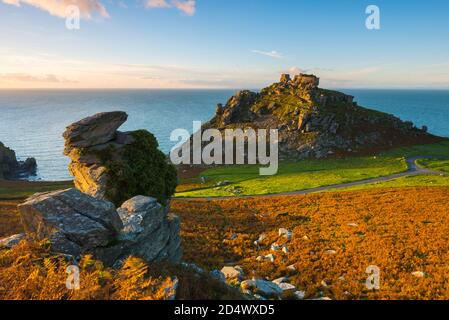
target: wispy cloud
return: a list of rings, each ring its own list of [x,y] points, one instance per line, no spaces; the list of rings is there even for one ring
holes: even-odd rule
[[[276,51],[269,51],[269,52],[258,50],[252,50],[252,52],[258,54],[273,58],[279,59],[283,58],[283,55],[280,53]]]
[[[35,7],[48,12],[49,13],[54,16],[65,18],[68,14],[67,9],[70,5],[74,5],[78,7],[80,11],[81,16],[85,18],[91,18],[93,14],[98,14],[103,17],[110,17],[106,9],[99,0],[94,0],[1,0],[3,3],[11,5],[20,6],[23,4]]]
[[[76,81],[69,80],[62,78],[61,78],[53,74],[47,74],[42,76],[38,76],[24,73],[10,73],[6,74],[0,74],[0,80],[7,81],[30,82],[53,83],[76,83]]]
[[[176,8],[182,12],[187,15],[192,16],[195,14],[196,10],[196,0],[146,0],[145,7],[148,8]]]

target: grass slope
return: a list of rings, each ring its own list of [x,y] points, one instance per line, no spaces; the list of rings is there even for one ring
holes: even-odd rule
[[[407,147],[396,149],[383,153],[376,157],[357,157],[341,159],[313,160],[306,160],[295,162],[286,162],[280,163],[278,175],[272,176],[259,176],[259,166],[224,166],[208,169],[196,177],[182,180],[177,190],[176,197],[202,197],[273,194],[307,189],[362,180],[399,173],[407,170],[405,158],[417,156],[424,156],[444,158],[449,158],[449,139],[439,143]],[[404,186],[449,185],[448,178],[422,177],[400,178],[396,183],[392,182],[355,187],[359,189],[374,187]],[[449,161],[420,161],[425,165],[429,165],[431,169],[448,170]],[[226,180],[230,185],[216,186]],[[205,182],[201,181],[201,177],[205,177]]]
[[[280,164],[278,174],[273,176],[259,176],[259,166],[230,166],[213,168],[200,173],[206,180],[206,185],[193,184],[194,190],[179,192],[178,197],[222,196],[245,195],[255,195],[272,194],[293,191],[372,178],[388,175],[405,171],[407,167],[404,158],[388,157],[358,157],[354,158],[326,160],[307,160],[296,162],[285,162]],[[229,181],[231,185],[217,186],[220,182]],[[199,181],[199,177],[188,181],[192,187],[192,182]]]

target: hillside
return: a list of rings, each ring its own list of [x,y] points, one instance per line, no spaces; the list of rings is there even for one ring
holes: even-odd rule
[[[340,92],[319,88],[319,78],[313,75],[300,74],[291,79],[290,75],[284,74],[279,82],[265,88],[259,93],[248,91],[241,91],[229,99],[225,106],[218,104],[215,117],[211,121],[204,125],[202,129],[216,128],[222,131],[228,128],[252,128],[279,129],[279,146],[280,154],[284,157],[297,159],[314,158],[322,158],[355,154],[367,154],[401,146],[437,142],[440,138],[427,133],[427,127],[417,128],[410,122],[402,120],[394,116],[362,107],[353,101],[353,97]]]

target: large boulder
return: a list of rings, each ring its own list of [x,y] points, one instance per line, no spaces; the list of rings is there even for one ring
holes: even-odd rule
[[[117,210],[111,202],[94,198],[75,189],[37,194],[31,197],[19,206],[23,224],[28,238],[35,240],[49,239],[52,251],[77,257],[82,254],[88,253],[110,266],[116,265],[130,256],[140,257],[149,262],[158,261],[170,261],[176,263],[180,261],[182,253],[181,248],[181,240],[179,236],[180,224],[177,217],[168,213],[168,207],[160,204],[156,199],[142,196],[138,196],[127,201]],[[24,238],[21,234],[15,237],[2,240],[1,245],[10,246]]]
[[[31,197],[18,206],[26,233],[36,240],[50,239],[53,251],[69,254],[76,256],[84,252],[100,247],[105,247],[115,240],[123,226],[121,219],[115,209],[114,205],[110,202],[99,200],[82,193],[78,189],[67,189],[67,190],[37,194]]]
[[[181,239],[179,236],[180,226],[180,222],[177,216],[168,213],[168,206],[164,206],[158,203],[155,198],[141,196],[137,196],[123,203],[118,212],[123,222],[124,226],[119,238],[125,244],[124,249],[124,254],[137,256],[141,257],[147,261],[164,260],[168,260],[174,262],[179,262],[182,254],[181,247]]]
[[[123,112],[108,112],[94,115],[70,125],[64,133],[65,143],[65,155],[70,157],[69,171],[74,177],[75,187],[81,191],[99,199],[109,200],[119,207],[126,200],[138,195],[152,196],[162,203],[169,199],[174,192],[177,184],[177,175],[174,166],[169,163],[165,155],[159,150],[156,138],[150,132],[143,130],[128,132],[121,132],[116,130],[127,120],[127,114]]]

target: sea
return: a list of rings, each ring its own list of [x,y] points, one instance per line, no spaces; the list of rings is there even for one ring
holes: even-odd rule
[[[63,155],[64,142],[62,134],[66,126],[76,121],[99,112],[120,110],[128,113],[129,119],[119,130],[126,131],[146,128],[157,137],[161,151],[168,153],[175,143],[170,141],[170,135],[173,130],[180,128],[192,131],[192,121],[205,122],[213,116],[218,102],[223,104],[238,90],[0,90],[0,141],[15,150],[19,159],[35,157],[38,164],[38,173],[35,180],[57,181],[71,179],[67,169],[69,159]],[[402,119],[411,121],[418,127],[426,125],[433,134],[449,137],[449,90],[401,90],[341,89],[341,91],[354,96],[359,105],[396,115]]]

